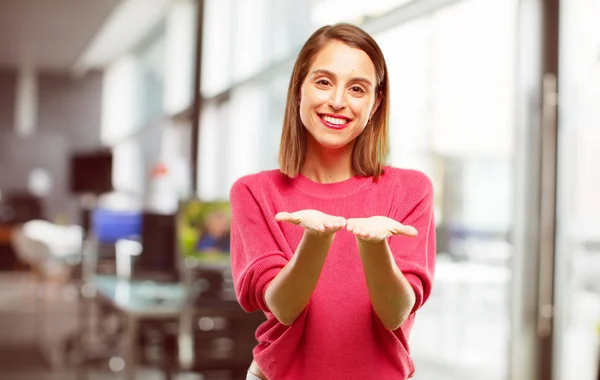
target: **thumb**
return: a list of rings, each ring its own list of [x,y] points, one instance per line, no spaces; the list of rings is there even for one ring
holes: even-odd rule
[[[408,236],[415,237],[418,235],[418,231],[412,226],[399,224],[393,228],[390,229],[390,232],[395,235],[404,235]]]
[[[280,212],[275,215],[275,220],[279,222],[287,222],[297,224],[299,223],[299,219],[295,216],[292,214],[288,212]]]

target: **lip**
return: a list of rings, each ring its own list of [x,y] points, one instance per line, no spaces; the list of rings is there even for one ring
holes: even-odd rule
[[[352,120],[348,117],[343,115],[324,113],[318,113],[317,116],[318,116],[320,121],[327,127],[331,129],[337,130],[341,130],[345,128],[349,125]],[[328,123],[322,117],[324,116],[328,116],[343,119],[347,120],[346,121],[346,123],[341,125]]]

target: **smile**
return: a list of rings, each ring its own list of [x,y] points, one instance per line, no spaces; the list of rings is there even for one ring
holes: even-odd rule
[[[351,120],[350,118],[344,116],[338,115],[322,114],[318,114],[321,121],[325,126],[329,128],[338,130],[346,128],[350,124]]]

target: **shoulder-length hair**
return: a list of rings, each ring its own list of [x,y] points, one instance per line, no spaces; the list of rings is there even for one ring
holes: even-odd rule
[[[292,178],[297,176],[303,164],[306,152],[306,132],[300,117],[299,108],[301,87],[317,54],[331,41],[339,41],[349,46],[364,51],[370,58],[375,68],[376,78],[375,94],[379,99],[379,105],[366,127],[356,139],[352,155],[352,163],[354,171],[361,176],[373,176],[375,180],[382,174],[384,163],[388,150],[388,121],[389,95],[388,72],[383,53],[372,37],[360,28],[349,24],[338,24],[322,27],[313,33],[306,42],[300,52],[295,63],[289,85],[281,139],[279,156],[280,172]]]

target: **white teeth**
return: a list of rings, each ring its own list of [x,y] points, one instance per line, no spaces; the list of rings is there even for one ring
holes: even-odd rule
[[[332,124],[338,125],[342,125],[346,123],[347,122],[345,119],[337,118],[325,115],[323,115],[322,118],[325,121]]]

